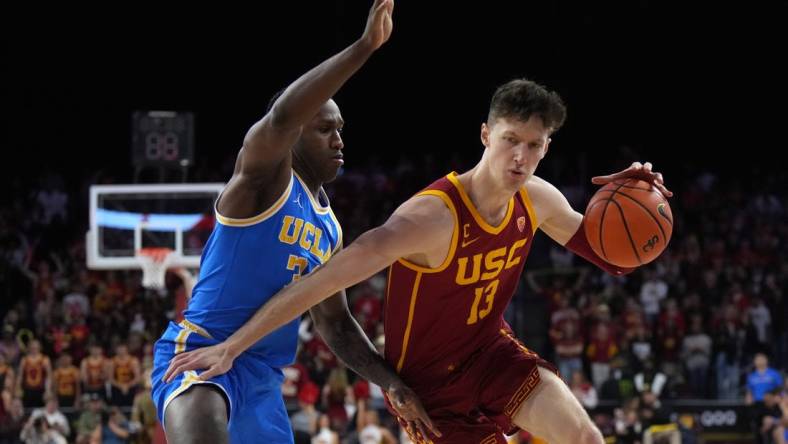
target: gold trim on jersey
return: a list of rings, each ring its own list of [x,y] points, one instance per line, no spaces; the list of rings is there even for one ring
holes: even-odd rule
[[[194,333],[194,331],[187,328],[183,328],[178,334],[175,339],[175,343],[174,354],[178,354],[184,352],[186,348],[186,342],[190,334]]]
[[[451,211],[454,218],[454,224],[452,237],[449,250],[445,259],[437,268],[431,268],[422,266],[411,262],[403,258],[398,259],[398,262],[409,269],[422,273],[436,273],[445,270],[451,263],[454,257],[456,251],[459,234],[459,223],[458,214],[451,199],[445,192],[438,190],[426,190],[416,194],[416,196],[431,195],[441,198],[446,205]]]
[[[390,289],[392,278],[393,266],[389,266],[388,272],[387,275],[387,285],[385,298],[385,303],[388,304],[388,300],[390,293]]]
[[[463,186],[458,180],[456,172],[452,172],[446,176],[447,178],[457,189],[463,202],[468,209],[479,226],[491,234],[498,234],[508,225],[514,208],[514,197],[509,200],[506,214],[502,222],[496,227],[492,226],[482,217],[466,192]]]
[[[538,227],[538,219],[527,189],[524,187],[520,189],[519,193],[525,205],[528,212],[531,223],[533,233],[535,233]]]
[[[404,335],[402,348],[400,358],[397,365],[397,371],[400,372],[403,366],[409,342],[409,338],[412,326],[419,286],[422,274],[421,272],[417,272],[414,282],[410,301],[408,318]]]
[[[479,444],[495,444],[499,441],[497,441],[498,433],[494,433],[481,440]]]
[[[340,224],[338,220],[329,205],[329,214],[336,228],[337,232],[337,239],[336,243],[334,247],[331,251],[331,257],[342,247],[343,239],[343,232]]]
[[[166,410],[170,402],[194,384],[208,384],[213,385],[221,389],[230,405],[230,412],[232,412],[233,402],[226,389],[221,385],[212,381],[200,381],[196,372],[192,370],[193,371],[187,371],[183,373],[183,379],[178,388],[173,391],[166,399],[164,403],[162,419],[166,418]],[[166,428],[163,420],[161,425]]]
[[[293,169],[293,174],[296,178],[301,184],[310,201],[313,208],[317,213],[322,215],[330,213],[330,205],[325,207],[321,206],[312,194],[312,193],[306,184],[300,176]]]
[[[190,330],[204,337],[209,339],[213,339],[211,335],[207,331],[201,327],[191,322],[184,318],[178,325],[185,329]]]
[[[267,209],[258,215],[248,218],[230,218],[220,214],[218,208],[218,198],[214,210],[217,221],[223,225],[237,227],[246,227],[260,223],[268,219],[284,206],[291,193],[293,186],[293,175],[291,174],[290,182],[280,197]]]

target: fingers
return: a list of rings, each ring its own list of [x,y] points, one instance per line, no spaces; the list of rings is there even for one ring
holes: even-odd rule
[[[196,369],[199,358],[196,354],[196,351],[178,354],[171,360],[167,370],[163,378],[164,382],[169,383],[180,374],[186,371]]]
[[[214,377],[223,373],[225,373],[220,370],[218,365],[214,365],[207,370],[201,373],[198,377],[199,380],[203,381],[207,381]]]
[[[429,441],[429,436],[421,422],[422,421],[413,421],[413,425],[414,424],[417,431],[425,441]]]
[[[664,196],[668,197],[672,197],[673,193],[667,189],[664,185],[655,181],[654,184],[660,191]]]
[[[434,424],[426,413],[422,409],[419,416],[422,422],[429,430],[433,435],[438,437],[442,437],[442,435],[438,428]]]
[[[376,16],[383,13],[387,8],[388,4],[391,3],[391,0],[377,0],[373,7],[374,7],[374,12],[372,13]]]
[[[162,379],[165,383],[169,383],[174,378],[175,374],[175,368],[179,366],[180,361],[183,356],[189,354],[189,352],[177,355],[172,359],[171,359],[167,369]]]

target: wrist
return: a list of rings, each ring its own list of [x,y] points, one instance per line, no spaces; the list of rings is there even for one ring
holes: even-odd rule
[[[236,340],[232,340],[232,337],[223,342],[219,346],[224,355],[229,357],[234,360],[238,356],[245,350],[240,343]]]
[[[351,48],[365,57],[369,57],[375,52],[376,48],[373,42],[369,39],[363,36],[360,38],[351,45]]]

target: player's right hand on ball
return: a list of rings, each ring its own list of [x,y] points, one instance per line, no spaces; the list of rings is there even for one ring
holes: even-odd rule
[[[167,384],[180,374],[187,371],[205,369],[202,373],[198,375],[198,380],[207,381],[213,377],[226,373],[232,366],[235,357],[230,353],[228,348],[223,343],[212,346],[202,348],[178,354],[171,360],[163,379]]]
[[[392,405],[399,417],[406,421],[409,429],[414,433],[420,434],[425,441],[430,441],[427,431],[438,437],[443,436],[432,422],[415,393],[409,388],[403,385],[393,385],[387,390],[387,394]]]

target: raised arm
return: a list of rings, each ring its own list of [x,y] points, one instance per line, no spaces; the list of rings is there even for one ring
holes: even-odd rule
[[[250,194],[258,192],[262,184],[272,188],[271,196],[278,196],[289,181],[291,164],[290,151],[300,135],[302,127],[317,114],[321,106],[335,95],[340,88],[390,36],[392,29],[393,0],[375,0],[369,13],[363,35],[354,43],[304,74],[285,89],[265,116],[250,128],[244,138],[243,147],[238,157],[234,176],[222,196],[220,210],[231,217],[246,217],[260,209],[251,207],[255,201]]]

